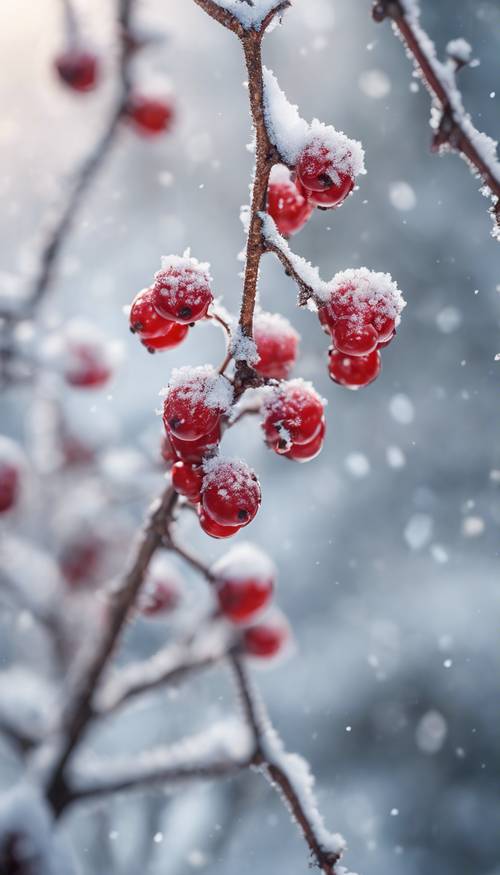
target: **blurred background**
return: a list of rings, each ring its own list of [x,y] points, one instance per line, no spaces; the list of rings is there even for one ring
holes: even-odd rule
[[[309,465],[293,465],[266,450],[256,421],[234,429],[224,440],[225,451],[245,457],[262,478],[263,508],[244,536],[271,554],[279,569],[278,601],[293,626],[297,646],[289,659],[255,675],[286,748],[305,754],[311,764],[325,821],[348,839],[347,865],[359,873],[499,875],[499,610],[500,456],[498,407],[500,296],[498,245],[491,239],[486,200],[460,158],[430,156],[429,100],[388,25],[373,24],[368,0],[295,0],[283,23],[265,40],[264,55],[290,99],[308,120],[316,116],[364,142],[368,172],[355,195],[338,212],[316,212],[291,246],[318,266],[325,279],[339,270],[363,265],[392,273],[408,302],[397,338],[383,354],[383,373],[373,385],[354,394],[330,382],[326,368],[326,341],[313,314],[295,309],[296,290],[272,256],[265,257],[260,282],[261,306],[287,315],[301,335],[301,354],[295,373],[309,379],[327,399],[328,441],[321,455]],[[239,42],[188,0],[141,0],[134,22],[165,36],[138,54],[132,73],[137,84],[167,79],[177,114],[172,131],[152,141],[125,125],[83,202],[37,322],[19,325],[17,341],[34,355],[68,318],[85,317],[124,348],[114,380],[100,391],[77,391],[50,377],[3,389],[0,408],[1,432],[23,444],[28,461],[21,505],[2,524],[2,565],[6,574],[0,592],[0,693],[5,707],[43,720],[53,712],[68,656],[103,613],[99,586],[123,568],[126,549],[152,498],[161,488],[159,397],[173,366],[220,362],[224,338],[212,325],[198,325],[178,349],[151,357],[129,332],[123,309],[159,268],[160,255],[185,251],[211,263],[215,292],[230,311],[239,305],[244,238],[238,212],[247,199],[253,157],[246,148],[251,136]],[[115,3],[87,0],[75,4],[86,34],[103,60],[102,85],[84,97],[64,89],[53,73],[53,59],[64,40],[62,9],[57,0],[3,0],[0,10],[1,297],[15,303],[28,288],[49,213],[67,191],[68,179],[102,131],[116,95]],[[258,776],[247,774],[229,782],[116,798],[72,809],[62,824],[84,875],[179,875],[197,870],[210,875],[279,871],[297,875],[307,872],[307,850],[276,795]],[[230,680],[220,668],[173,692],[148,696],[89,736],[86,744],[99,753],[136,752],[148,745],[176,740],[236,708]],[[466,37],[481,65],[459,73],[464,100],[480,130],[499,136],[500,8],[487,0],[424,2],[423,22],[442,52],[449,38]],[[144,658],[184,629],[209,601],[202,582],[178,564],[186,588],[181,608],[170,621],[139,619],[127,628],[120,660]],[[88,536],[101,550],[90,583],[69,583],[61,557]],[[210,563],[228,548],[201,534],[193,515],[185,514],[178,534]],[[37,617],[52,604],[62,606],[65,639],[56,648]],[[12,785],[22,766],[8,742],[0,742],[0,785]],[[85,457],[69,465],[54,441],[55,419]]]

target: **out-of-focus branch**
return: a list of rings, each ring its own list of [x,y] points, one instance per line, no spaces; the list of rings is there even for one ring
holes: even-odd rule
[[[372,9],[374,20],[380,21],[390,17],[395,32],[403,41],[416,69],[431,95],[439,113],[437,119],[431,119],[434,129],[433,148],[437,150],[448,149],[459,153],[468,163],[473,173],[479,175],[488,188],[492,201],[492,212],[496,225],[492,235],[500,241],[500,163],[496,154],[496,142],[475,128],[464,107],[461,94],[457,86],[455,72],[452,65],[445,65],[438,59],[434,45],[419,23],[420,10],[418,0],[375,0]]]
[[[61,732],[64,740],[51,771],[47,788],[47,796],[56,814],[60,813],[67,802],[67,789],[65,775],[66,766],[82,736],[92,716],[92,699],[97,686],[112,655],[121,632],[142,585],[153,555],[161,545],[168,521],[174,510],[177,502],[177,494],[169,486],[152,512],[138,544],[131,567],[119,588],[115,591],[107,627],[94,653],[80,671],[73,690],[70,701],[62,720]]]
[[[298,826],[310,850],[313,863],[327,875],[335,875],[334,866],[340,859],[345,846],[340,835],[327,833],[310,786],[312,780],[304,761],[300,758],[285,752],[279,739],[269,722],[264,706],[254,689],[240,655],[234,654],[230,659],[244,715],[253,735],[256,751],[252,764],[265,774],[273,787],[277,790]],[[288,767],[293,761],[293,769]]]

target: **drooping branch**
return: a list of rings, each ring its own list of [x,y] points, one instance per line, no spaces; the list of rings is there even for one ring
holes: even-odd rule
[[[461,94],[457,86],[455,70],[452,64],[445,65],[438,58],[434,45],[419,23],[420,12],[418,0],[374,0],[372,12],[375,21],[391,18],[395,33],[402,39],[418,73],[430,93],[438,113],[437,117],[431,116],[431,123],[434,129],[433,148],[437,150],[453,150],[462,156],[474,173],[480,176],[492,201],[492,209],[495,225],[492,235],[500,241],[500,164],[496,152],[496,143],[489,137],[476,129],[464,107]]]

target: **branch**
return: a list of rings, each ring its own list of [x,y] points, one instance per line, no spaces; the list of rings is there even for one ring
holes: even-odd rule
[[[329,285],[320,278],[318,269],[313,266],[302,257],[293,253],[288,243],[279,233],[273,220],[268,214],[261,213],[262,229],[265,251],[274,253],[281,263],[287,275],[295,281],[299,289],[298,306],[305,306],[310,299],[317,302],[323,301]]]
[[[253,734],[256,750],[252,765],[264,773],[272,785],[280,794],[309,847],[314,864],[327,875],[335,875],[334,866],[340,859],[345,847],[344,841],[340,835],[331,833],[326,829],[313,793],[313,780],[307,764],[301,757],[286,752],[277,734],[270,724],[262,702],[253,687],[240,656],[234,654],[230,659],[244,714]]]
[[[114,594],[108,626],[102,638],[87,664],[80,669],[80,674],[75,683],[72,696],[62,720],[63,745],[52,768],[48,783],[47,796],[56,814],[60,814],[66,803],[67,790],[65,776],[65,769],[93,714],[91,703],[95,690],[112,655],[120,634],[143,583],[150,562],[157,549],[161,546],[167,523],[175,508],[177,501],[177,493],[169,486],[151,514],[140,540],[130,569],[119,588]]]
[[[435,130],[433,149],[438,150],[448,149],[458,153],[469,165],[473,173],[479,175],[488,188],[492,203],[492,212],[496,225],[492,235],[500,241],[500,165],[496,153],[496,143],[489,137],[475,128],[464,107],[462,97],[456,83],[455,71],[451,65],[445,65],[438,59],[434,45],[419,23],[420,8],[417,0],[375,0],[372,12],[375,21],[381,21],[387,17],[392,20],[394,30],[404,43],[416,69],[429,92],[438,111],[438,118],[431,117],[431,125]]]

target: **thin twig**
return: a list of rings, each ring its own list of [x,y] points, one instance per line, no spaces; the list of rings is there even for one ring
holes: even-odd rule
[[[375,0],[372,10],[373,17],[377,22],[390,17],[395,31],[403,41],[416,69],[441,112],[432,147],[437,150],[447,148],[460,154],[479,175],[490,190],[493,201],[492,212],[496,221],[497,229],[493,236],[500,240],[500,165],[494,153],[494,142],[488,139],[488,148],[480,148],[478,144],[483,140],[483,146],[486,136],[475,128],[464,109],[461,95],[456,84],[454,72],[439,61],[432,42],[420,26],[418,5],[407,6],[407,0]]]

